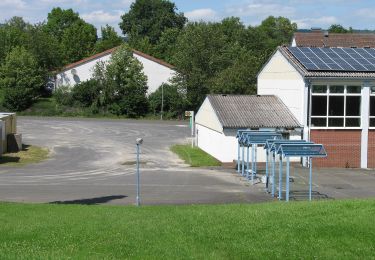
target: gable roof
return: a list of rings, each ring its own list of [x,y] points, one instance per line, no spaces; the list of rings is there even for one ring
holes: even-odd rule
[[[296,32],[294,35],[294,39],[297,47],[349,47],[363,48],[367,47],[371,48],[375,48],[375,34],[367,33],[330,33],[322,31],[314,31],[310,32]]]
[[[100,58],[109,54],[110,54],[116,50],[119,46],[112,48],[102,52],[83,59],[79,61],[66,65],[60,70],[63,71],[74,68],[80,65],[91,61]],[[139,51],[132,49],[133,53],[134,54],[138,55],[146,59],[150,60],[168,68],[173,69],[176,67],[164,61]]]
[[[301,75],[307,78],[321,77],[324,78],[357,78],[374,79],[375,77],[375,72],[351,71],[318,71],[310,70],[306,69],[298,59],[290,52],[286,46],[282,46],[277,48],[277,50],[281,52],[281,53],[297,70]]]
[[[211,104],[223,128],[260,128],[268,127],[272,128],[277,127],[294,128],[301,127],[298,121],[282,101],[278,97],[271,95],[266,95],[262,96],[256,95],[208,95],[207,97]]]

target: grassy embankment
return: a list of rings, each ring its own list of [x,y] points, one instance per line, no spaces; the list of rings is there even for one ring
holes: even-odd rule
[[[23,145],[23,149],[20,151],[16,153],[7,153],[3,154],[0,158],[0,167],[3,166],[15,166],[15,167],[19,166],[23,166],[28,164],[41,162],[47,158],[49,153],[48,149],[39,147],[37,146]]]
[[[219,161],[199,148],[197,147],[190,147],[192,146],[187,144],[185,145],[175,145],[170,148],[170,149],[175,153],[183,160],[188,164],[193,167],[215,166],[219,166],[221,165],[220,161]]]
[[[314,259],[375,259],[375,230],[374,226],[375,200],[371,200],[331,201],[284,203],[273,203],[246,205],[215,205],[169,206],[148,206],[142,207],[55,205],[0,204],[0,259],[61,259],[65,258],[92,259],[195,259]]]

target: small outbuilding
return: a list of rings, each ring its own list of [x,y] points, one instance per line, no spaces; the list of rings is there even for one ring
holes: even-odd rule
[[[261,96],[257,95],[208,95],[198,111],[195,118],[196,132],[196,145],[223,163],[233,163],[237,158],[238,149],[236,135],[238,129],[267,130],[277,130],[283,132],[284,138],[297,139],[301,139],[301,126],[296,118],[278,96],[270,95]],[[259,162],[265,162],[265,156],[264,149],[259,146],[257,154]]]

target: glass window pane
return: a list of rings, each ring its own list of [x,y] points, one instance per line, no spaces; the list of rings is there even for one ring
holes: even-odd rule
[[[375,127],[375,118],[370,118],[370,127]]]
[[[361,93],[361,86],[347,86],[347,93]]]
[[[360,127],[360,118],[346,118],[346,127]]]
[[[361,98],[360,96],[347,96],[346,99],[346,115],[349,116],[360,116]]]
[[[370,89],[371,94],[375,94],[375,86],[372,86]]]
[[[326,116],[327,114],[327,96],[312,96],[312,115],[315,116]]]
[[[332,85],[334,86],[330,86],[330,93],[344,93],[344,86],[338,85]]]
[[[311,118],[311,123],[312,127],[326,127],[326,118]]]
[[[344,125],[344,119],[342,118],[329,118],[328,122],[328,126],[331,127],[343,127]]]
[[[344,96],[330,96],[329,99],[329,115],[334,116],[343,116],[344,114]]]
[[[327,86],[325,85],[314,85],[312,88],[312,93],[327,93]]]
[[[370,116],[375,116],[375,96],[371,96],[370,99]]]

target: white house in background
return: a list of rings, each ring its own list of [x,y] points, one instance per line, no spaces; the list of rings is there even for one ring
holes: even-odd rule
[[[79,61],[65,66],[62,70],[57,73],[55,77],[55,88],[66,85],[73,86],[81,82],[86,81],[92,78],[94,65],[95,66],[99,61],[108,62],[112,54],[118,47],[115,47]],[[146,54],[139,51],[133,50],[133,56],[141,62],[143,66],[143,73],[147,76],[148,90],[148,94],[155,92],[158,88],[158,87],[164,83],[168,83],[175,73],[174,66],[163,61]]]
[[[314,159],[314,165],[326,167],[336,167],[375,168],[375,48],[346,48],[286,47],[279,47],[263,68],[258,75],[257,89],[259,95],[275,95],[279,97],[297,119],[299,124],[304,127],[303,138],[318,143],[324,144],[328,154],[327,159]]]
[[[301,126],[295,117],[278,97],[271,95],[260,96],[252,95],[208,95],[199,109],[195,117],[196,129],[196,140],[198,147],[210,154],[223,163],[233,163],[237,158],[237,143],[236,134],[238,129],[281,130],[285,136],[291,139],[301,139]],[[265,162],[265,152],[263,148],[259,147],[257,153],[258,162]]]

